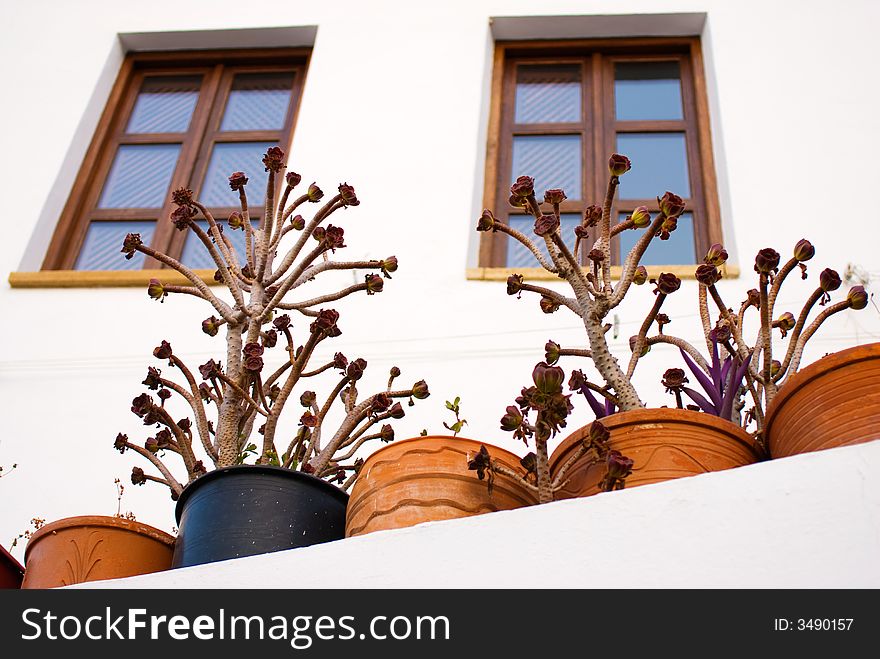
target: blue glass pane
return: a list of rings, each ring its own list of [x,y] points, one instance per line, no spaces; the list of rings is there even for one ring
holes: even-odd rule
[[[221,126],[221,131],[262,130],[279,130],[283,127],[292,92],[294,75],[290,72],[280,74],[258,74],[236,75],[227,103]]]
[[[180,145],[176,144],[161,144],[159,145],[124,145],[119,147],[107,178],[98,204],[98,208],[160,208],[166,199],[170,182],[177,163]]]
[[[640,265],[687,265],[696,263],[693,218],[692,213],[684,213],[678,218],[677,229],[670,234],[669,240],[660,240],[658,236],[654,238],[640,261]],[[644,233],[644,229],[625,230],[619,234],[620,242],[621,262]],[[625,219],[626,215],[621,213],[620,220]]]
[[[652,199],[663,196],[666,191],[670,191],[684,198],[690,198],[687,158],[684,133],[618,133],[617,138],[617,152],[629,157],[632,167],[630,171],[620,177],[619,199]]]
[[[633,62],[631,63],[616,63],[615,68],[615,107],[617,120],[682,120],[681,86],[679,66],[677,62]]]
[[[267,149],[277,144],[270,142],[264,143],[221,143],[214,146],[205,179],[198,197],[201,202],[209,207],[230,206],[239,207],[239,192],[230,190],[228,178],[233,172],[240,171],[245,172],[249,180],[246,188],[249,208],[256,209],[261,208],[265,195],[267,175],[261,160]]]
[[[579,65],[558,66],[530,65],[518,67],[515,103],[515,123],[540,123],[581,122],[581,71]]]
[[[183,264],[194,269],[216,269],[216,264],[203,243],[192,231],[188,231],[181,259]],[[245,235],[243,229],[235,230],[229,229],[224,220],[217,223],[223,227],[223,235],[229,239],[236,251],[241,265],[246,264]],[[210,236],[209,228],[207,221],[198,221],[197,224]]]
[[[581,138],[577,135],[567,135],[557,136],[544,135],[540,136],[514,136],[513,141],[511,184],[521,175],[533,177],[536,197],[541,200],[546,189],[559,188],[564,190],[568,198],[574,200],[581,199]]]
[[[198,92],[201,79],[198,75],[188,77],[176,77],[146,78],[137,97],[126,131],[128,133],[139,133],[186,132],[189,126],[190,120],[198,99]]]
[[[507,237],[507,268],[542,267],[531,251],[515,239]],[[510,215],[508,224],[531,239],[538,247],[549,263],[549,256],[544,238],[534,234],[535,218],[530,215]],[[560,232],[569,249],[573,251],[575,239],[574,230],[579,224],[582,217],[578,214],[560,214],[561,227]]]
[[[127,260],[121,250],[125,236],[129,233],[139,233],[143,243],[147,245],[151,243],[155,227],[155,221],[103,221],[89,223],[86,237],[74,267],[75,270],[135,270],[142,269],[146,257],[137,251],[131,260]]]

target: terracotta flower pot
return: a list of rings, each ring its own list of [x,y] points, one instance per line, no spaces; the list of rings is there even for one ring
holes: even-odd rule
[[[25,573],[22,588],[50,588],[70,585],[83,582],[119,578],[167,570],[171,567],[174,537],[160,530],[142,523],[117,517],[95,516],[81,516],[58,520],[42,527],[30,538],[25,553]]]
[[[24,572],[23,567],[6,549],[0,546],[0,589],[20,589]]]
[[[465,438],[446,436],[426,436],[394,442],[367,457],[352,490],[347,511],[346,537],[377,531],[406,527],[425,522],[459,518],[502,510],[507,510],[535,504],[538,500],[519,480],[502,475],[496,475],[492,495],[488,493],[487,481],[479,480],[475,472],[467,469],[468,456],[477,453],[483,443]],[[519,463],[519,457],[503,449],[485,444],[491,456],[515,471],[525,473]]]
[[[628,488],[751,464],[763,459],[759,447],[749,434],[735,424],[710,414],[674,408],[649,408],[618,413],[602,419],[602,424],[610,431],[609,448],[619,451],[634,461],[632,473],[625,481]],[[584,456],[569,468],[567,484],[556,493],[556,499],[566,499],[596,494],[605,471],[604,465],[590,465],[588,456]],[[591,428],[587,425],[565,438],[550,457],[551,478],[555,476]]]
[[[768,408],[764,428],[771,458],[776,458],[865,442],[880,438],[880,343],[872,343],[843,350],[822,358],[792,375],[780,389]]]

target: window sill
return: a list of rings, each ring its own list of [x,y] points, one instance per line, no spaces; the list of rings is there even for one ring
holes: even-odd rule
[[[151,278],[159,279],[163,284],[186,285],[192,283],[178,272],[166,269],[155,269],[151,270],[111,271],[49,270],[31,272],[11,272],[7,280],[12,288],[87,288],[110,287],[147,287]],[[217,285],[213,278],[215,270],[195,270],[194,272],[209,285]]]
[[[539,281],[549,281],[558,280],[557,276],[539,267],[529,268],[485,267],[466,268],[466,276],[467,280],[492,281],[506,281],[511,274],[521,274],[526,280]],[[695,280],[695,265],[655,266],[646,266],[650,278],[655,278],[662,273],[672,273],[684,280]],[[738,278],[740,274],[739,266],[725,264],[721,267],[722,275],[726,278]],[[621,266],[612,266],[611,275],[613,279],[619,279],[621,272]]]

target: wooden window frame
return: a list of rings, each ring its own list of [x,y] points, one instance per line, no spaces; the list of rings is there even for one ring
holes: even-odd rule
[[[170,192],[179,187],[190,187],[197,193],[207,169],[213,146],[217,142],[265,141],[278,143],[286,152],[291,141],[309,64],[311,48],[254,49],[129,53],[124,60],[58,222],[41,267],[43,271],[71,271],[90,279],[103,272],[113,276],[96,278],[113,282],[118,273],[120,280],[141,281],[138,272],[152,271],[165,266],[148,257],[140,271],[103,271],[73,270],[91,221],[105,219],[123,220],[156,219],[156,227],[151,244],[173,256],[180,256],[187,236],[175,230],[168,218],[172,210]],[[119,146],[127,144],[162,144],[181,143],[181,149],[163,206],[158,209],[97,209],[98,200]],[[295,70],[293,93],[283,127],[273,131],[218,131],[235,73],[270,72]],[[181,76],[198,74],[203,76],[197,102],[186,133],[125,134],[125,129],[144,77],[157,74]],[[235,209],[231,207],[214,208],[221,216]]]
[[[695,261],[713,242],[723,242],[701,45],[698,37],[583,40],[499,41],[495,46],[483,202],[504,222],[512,210],[508,204],[513,136],[534,133],[580,134],[582,138],[582,183],[585,199],[563,202],[559,211],[580,213],[591,203],[601,204],[607,184],[607,158],[615,150],[615,139],[618,132],[672,131],[685,133],[689,179],[691,194],[687,210],[694,213]],[[582,113],[589,111],[595,119],[588,124],[583,115],[580,124],[513,124],[517,64],[576,63],[583,65]],[[677,60],[681,70],[683,119],[674,121],[616,121],[614,115],[614,63],[620,61],[666,61]],[[468,277],[480,279],[503,279],[515,270],[506,266],[506,234],[487,232],[481,234],[478,268],[469,271]],[[612,219],[620,212],[630,212],[640,204],[657,210],[657,199],[621,201],[615,197]],[[516,272],[534,278],[545,278],[543,268],[516,268]],[[661,269],[693,276],[693,266],[679,265]],[[616,238],[612,247],[615,263],[619,258]],[[601,88],[601,95],[586,91]],[[648,271],[659,270],[660,266],[651,266]]]

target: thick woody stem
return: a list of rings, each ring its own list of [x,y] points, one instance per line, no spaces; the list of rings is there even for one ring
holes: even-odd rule
[[[338,300],[356,292],[368,289],[366,283],[359,283],[348,287],[335,293],[325,295],[301,302],[293,303],[279,303],[275,308],[283,310],[298,310],[306,309],[313,306]]]
[[[570,277],[576,277],[584,288],[588,288],[588,283],[579,264],[572,253],[568,249],[565,243],[557,231],[554,231],[549,237],[545,235],[545,239],[550,238],[559,251],[563,260],[568,263],[568,268],[571,272]],[[562,268],[557,264],[557,269],[561,272]]]
[[[592,450],[591,446],[581,443],[576,450],[566,461],[560,469],[552,483],[551,487],[554,492],[564,485],[568,471],[578,460],[588,452]],[[598,462],[598,455],[593,459],[593,463]]]
[[[792,258],[786,262],[776,275],[769,291],[768,298],[768,309],[771,320],[774,313],[775,303],[783,282],[790,272],[798,265],[799,261],[795,258]]]
[[[630,217],[625,220],[618,223],[611,228],[610,234],[612,238],[623,231],[634,228],[634,222],[631,217]]]
[[[602,270],[603,291],[606,295],[610,295],[612,291],[611,284],[611,229],[610,220],[611,210],[616,189],[619,184],[619,177],[612,175],[609,179],[608,186],[603,204],[602,217],[600,228],[600,236],[601,248],[603,253]]]
[[[769,306],[768,290],[769,280],[767,274],[761,273],[759,280],[760,308],[760,314],[761,318],[760,329],[761,336],[760,341],[761,349],[763,353],[762,374],[762,382],[766,389],[766,395],[768,400],[774,396],[776,387],[771,378],[772,345],[771,334],[771,322],[772,318]]]
[[[158,457],[144,448],[136,445],[129,442],[125,442],[125,446],[133,450],[150,461],[163,475],[169,486],[175,494],[179,495],[183,492],[183,487],[173,476],[170,471]]]
[[[549,298],[561,306],[565,306],[579,316],[583,316],[583,311],[577,301],[577,300],[570,298],[564,296],[554,290],[532,284],[522,283],[521,289],[529,292],[533,292]]]
[[[656,317],[667,295],[661,292],[657,294],[654,304],[652,308],[640,327],[629,364],[627,372],[627,378],[631,379],[642,352],[646,344],[647,333],[656,318]]]
[[[161,423],[168,427],[174,435],[177,442],[179,451],[187,470],[189,476],[192,476],[196,461],[195,457],[192,451],[191,440],[177,424],[166,410],[162,407],[156,406],[155,409],[161,420]]]
[[[230,387],[248,404],[254,407],[257,412],[264,416],[268,416],[267,408],[269,407],[264,402],[265,407],[261,408],[258,402],[244,389],[233,380],[221,372],[216,376],[223,382]]]
[[[250,268],[251,273],[255,273],[255,257],[253,241],[254,231],[250,221],[247,198],[244,186],[239,188],[239,196],[240,206],[242,213],[242,218],[244,226],[246,246],[246,261]]]
[[[266,195],[264,211],[260,226],[260,234],[257,243],[257,263],[255,273],[255,278],[259,281],[263,281],[269,252],[269,247],[274,224],[274,214],[275,182],[276,172],[268,171]]]
[[[307,240],[311,237],[314,231],[322,221],[336,210],[342,206],[341,199],[341,195],[336,195],[327,202],[315,215],[306,226],[296,243],[287,253],[279,266],[274,272],[270,274],[265,283],[267,287],[277,282],[295,262]],[[311,259],[305,262],[310,263]]]
[[[347,270],[370,269],[381,269],[382,265],[382,261],[376,260],[349,262],[331,261],[324,261],[318,264],[312,265],[306,268],[293,284],[290,288],[296,288],[305,282],[313,279],[322,272],[330,270]]]
[[[783,377],[787,371],[795,352],[798,340],[806,324],[807,317],[815,304],[823,294],[822,288],[816,288],[807,300],[800,313],[795,326],[791,332],[787,352],[778,373],[774,377],[774,382],[779,382]]]
[[[524,476],[524,474],[518,473],[502,464],[498,461],[490,458],[490,469],[495,473],[504,475],[518,482],[536,495],[538,492],[538,487],[534,484],[528,481]]]
[[[143,244],[139,244],[134,249],[161,262],[182,274],[195,286],[202,295],[226,321],[232,323],[236,322],[236,314],[232,308],[213,294],[206,283],[193,271],[176,260]]]
[[[294,269],[284,280],[279,286],[277,291],[269,302],[264,305],[263,311],[261,317],[257,320],[260,322],[266,318],[270,312],[278,306],[290,289],[297,285],[297,280],[304,272],[309,265],[319,256],[327,250],[322,244],[318,244]]]
[[[233,389],[228,391],[219,405],[218,424],[216,431],[215,442],[218,448],[218,467],[224,467],[236,464],[240,451],[239,423],[243,413],[241,395]],[[230,325],[227,329],[227,373],[235,377],[241,373],[241,360],[242,340],[241,327]]]
[[[614,308],[620,304],[632,283],[634,276],[640,260],[652,240],[664,221],[665,217],[662,212],[657,215],[653,221],[636,243],[625,259],[622,269],[620,280],[609,301],[609,308]]]
[[[208,300],[204,296],[198,289],[194,287],[174,285],[162,284],[163,289],[166,293],[173,294],[185,294],[193,296],[203,300]],[[224,318],[223,322],[226,322]]]
[[[712,354],[712,342],[710,336],[711,328],[711,318],[708,307],[708,298],[706,286],[701,283],[698,286],[698,298],[699,312],[705,341],[708,353]]]
[[[175,391],[185,399],[194,413],[196,426],[200,440],[205,451],[216,465],[217,455],[213,448],[207,426],[206,412],[202,403],[201,397],[196,386],[191,396],[183,387],[172,381],[160,377],[160,382],[165,386]]]
[[[588,358],[592,357],[592,352],[586,349],[566,348],[559,348],[559,356],[574,356]]]
[[[532,253],[543,268],[549,272],[554,273],[558,272],[555,266],[548,263],[543,254],[538,248],[535,243],[522,233],[505,224],[500,223],[496,223],[495,226],[497,230],[515,239],[526,247]]]
[[[790,366],[788,375],[785,380],[797,371],[806,343],[819,328],[825,320],[834,314],[850,308],[850,304],[847,300],[843,300],[824,309],[804,331],[798,339],[794,354]]]
[[[540,504],[552,502],[553,498],[553,492],[551,484],[547,440],[543,438],[539,438],[536,433],[535,439],[535,443],[537,463],[537,475],[538,499]]]
[[[237,265],[237,261],[231,243],[227,243],[219,228],[215,219],[208,209],[199,202],[193,201],[194,205],[199,209],[208,222],[210,231],[214,239],[213,243],[197,224],[191,221],[190,226],[205,246],[221,273],[225,284],[230,291],[237,304],[243,309],[245,305],[242,296],[241,290],[238,284],[238,278],[242,277]],[[212,247],[214,243],[219,247],[220,254]],[[233,269],[235,276],[229,272],[229,268]]]
[[[381,438],[382,434],[380,433],[376,433],[369,435],[365,435],[359,438],[351,447],[349,451],[335,459],[338,461],[346,460],[352,457],[365,442],[375,439]]]

